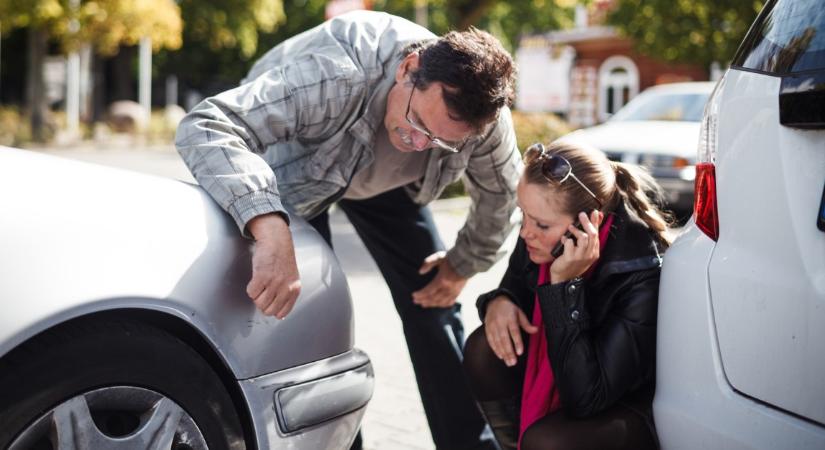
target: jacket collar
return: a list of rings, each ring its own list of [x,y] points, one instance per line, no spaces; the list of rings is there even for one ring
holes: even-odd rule
[[[614,219],[608,240],[596,271],[601,276],[606,276],[611,274],[642,270],[661,266],[663,249],[656,239],[653,231],[648,228],[644,221],[626,207],[625,202],[620,202],[618,206],[614,211]]]
[[[379,127],[384,126],[384,120],[386,113],[388,95],[395,83],[395,74],[403,59],[400,53],[389,60],[384,66],[383,73],[372,74],[374,78],[366,81],[371,85],[370,94],[365,107],[365,112],[361,116],[349,129],[349,133],[366,148],[371,150]]]

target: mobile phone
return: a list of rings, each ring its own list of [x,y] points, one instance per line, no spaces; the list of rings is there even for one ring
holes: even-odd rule
[[[563,239],[560,239],[558,243],[554,247],[551,251],[552,258],[557,258],[562,255],[564,250]],[[574,240],[574,245],[576,242],[576,238],[569,229],[563,235],[563,237],[570,238]],[[583,226],[581,225],[579,220],[576,220],[573,225],[575,227],[583,231]]]

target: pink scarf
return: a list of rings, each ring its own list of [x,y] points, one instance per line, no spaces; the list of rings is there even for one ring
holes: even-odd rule
[[[527,428],[539,419],[558,410],[561,406],[560,397],[555,385],[554,376],[547,353],[547,343],[544,324],[539,303],[538,295],[536,294],[532,318],[532,324],[540,329],[529,337],[527,363],[522,394],[519,440],[519,447],[523,435]],[[613,221],[613,215],[609,214],[606,218],[599,231],[600,247],[600,254],[604,249],[611,225]],[[545,263],[539,267],[539,273],[538,286],[550,282],[549,264]],[[588,277],[599,261],[595,261],[583,276]]]

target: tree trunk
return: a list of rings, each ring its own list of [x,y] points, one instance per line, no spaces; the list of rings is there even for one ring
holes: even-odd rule
[[[92,80],[92,116],[91,121],[93,124],[104,120],[106,112],[107,100],[106,69],[105,71],[106,60],[98,54],[94,54],[92,64],[93,69]]]
[[[48,107],[46,101],[44,75],[44,61],[47,50],[48,35],[44,30],[29,28],[28,44],[26,98],[26,112],[29,117],[31,126],[32,140],[36,142],[44,142],[47,138]]]
[[[130,100],[135,101],[137,98],[134,71],[134,66],[137,55],[137,46],[120,47],[116,56],[112,59],[113,67],[112,79],[113,97],[113,101],[122,100]]]

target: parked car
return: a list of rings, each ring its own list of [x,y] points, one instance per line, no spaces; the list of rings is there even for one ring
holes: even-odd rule
[[[575,131],[562,139],[586,143],[604,151],[611,160],[642,165],[648,169],[664,190],[668,207],[680,217],[686,218],[692,210],[696,152],[696,143],[698,139],[700,122],[704,106],[714,86],[713,82],[686,82],[660,85],[649,88],[635,97],[603,124]]]
[[[303,288],[294,310],[283,321],[260,314],[244,292],[250,277],[250,242],[242,238],[233,222],[199,187],[181,182],[0,146],[0,420],[0,449],[89,448],[241,449],[246,448],[349,449],[373,390],[373,370],[367,355],[353,347],[353,310],[346,281],[331,250],[310,226],[296,217],[291,225]]]
[[[712,94],[703,117],[696,175],[696,205],[693,219],[665,255],[660,290],[658,321],[657,377],[654,416],[663,449],[825,449],[825,197],[825,12],[821,0],[769,0],[744,39],[732,64]]]

